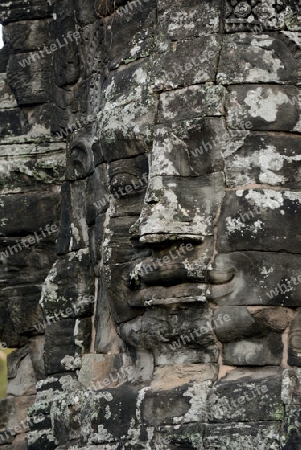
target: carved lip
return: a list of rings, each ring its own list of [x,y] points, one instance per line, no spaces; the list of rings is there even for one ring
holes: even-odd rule
[[[134,292],[132,297],[128,301],[129,306],[134,307],[149,307],[159,305],[165,305],[165,306],[184,303],[206,303],[206,297],[205,293],[206,289],[206,284],[198,283],[181,283],[183,284],[165,287],[161,286],[154,286],[143,289],[143,290]]]
[[[235,272],[235,268],[233,267],[229,269],[208,269],[207,272],[209,276],[210,281],[214,284],[223,284],[229,282],[234,276]]]

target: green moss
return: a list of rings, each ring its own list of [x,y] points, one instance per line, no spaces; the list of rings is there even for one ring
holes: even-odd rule
[[[279,420],[283,420],[284,416],[284,405],[281,405],[274,413],[274,420],[279,421]]]
[[[134,57],[130,58],[124,59],[124,63],[127,64],[131,63],[132,62],[136,61],[136,59],[137,58]]]

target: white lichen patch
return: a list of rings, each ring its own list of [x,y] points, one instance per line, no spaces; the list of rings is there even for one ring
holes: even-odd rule
[[[296,203],[299,204],[301,203],[301,192],[286,191],[285,193],[284,191],[284,198]]]
[[[249,190],[249,191],[245,197],[249,202],[260,209],[269,209],[273,210],[278,209],[283,206],[284,201],[282,193],[278,191],[270,190],[257,191],[253,190]]]
[[[190,387],[188,389],[183,395],[184,397],[186,396],[191,397],[189,401],[190,405],[189,411],[186,413],[183,419],[183,423],[198,422],[206,422],[206,401],[208,390],[212,384],[212,382],[208,380],[208,381],[199,384],[195,383]]]
[[[111,416],[112,415],[110,409],[109,405],[107,405],[105,409],[105,416],[104,416],[107,421]]]
[[[253,232],[256,233],[260,230],[261,230],[265,227],[262,226],[264,225],[262,221],[260,220],[258,220],[254,222],[252,229]]]
[[[240,218],[236,218],[228,217],[226,219],[226,229],[230,235],[231,234],[235,233],[238,231],[245,230],[246,228],[246,224],[243,222],[242,222]]]
[[[261,272],[260,272],[263,277],[266,278],[272,273],[274,272],[274,267],[270,267],[268,270],[265,266],[263,266]]]
[[[251,68],[249,71],[249,75],[250,79],[254,82],[258,81],[263,82],[277,81],[280,79],[277,75],[277,70],[284,68],[284,66],[280,59],[277,58],[274,52],[266,51],[261,50],[263,49],[258,49],[258,52],[263,61],[267,65],[268,69],[256,68]]]
[[[73,370],[80,369],[81,367],[81,357],[79,356],[74,356],[66,355],[61,361],[62,366],[68,371],[69,370]]]
[[[164,130],[158,130],[156,133],[156,137],[153,148],[152,155],[151,166],[151,170],[152,176],[169,175],[180,175],[178,171],[174,166],[173,161],[176,157],[174,150],[174,146],[178,144],[186,145],[173,134],[173,141],[170,136],[168,136]]]
[[[287,180],[284,173],[280,173],[283,171],[285,163],[293,164],[294,162],[301,161],[301,155],[297,154],[293,154],[289,155],[281,152],[273,145],[269,144],[247,155],[234,155],[226,161],[226,168],[227,178],[230,178],[230,183],[233,185],[238,185],[255,183],[259,181],[260,183],[272,185],[272,186],[283,185]],[[253,168],[259,169],[259,173],[255,170]],[[235,180],[231,178],[235,175]]]
[[[0,76],[0,85],[1,105],[1,109],[9,109],[18,107],[15,96],[13,94],[9,89],[7,82],[6,75],[6,73],[1,73]]]
[[[56,263],[55,263],[49,272],[47,277],[43,285],[41,295],[40,304],[42,305],[49,302],[57,302],[58,299],[57,296],[58,285],[55,282],[55,281],[57,277],[57,272]]]
[[[145,84],[146,83],[148,78],[147,73],[146,71],[141,68],[140,68],[136,70],[133,75],[133,78],[136,82],[137,83]]]
[[[97,433],[93,433],[91,437],[91,442],[104,443],[109,442],[113,442],[115,441],[115,437],[104,427],[105,426],[101,424],[99,425],[98,426],[98,431]]]
[[[282,105],[289,102],[289,97],[285,93],[281,92],[276,93],[270,88],[257,87],[253,90],[248,91],[247,96],[243,102],[249,107],[249,113],[253,118],[260,117],[268,122],[274,122],[277,117],[278,106]]]
[[[146,392],[150,389],[149,387],[145,387],[140,390],[137,398],[136,409],[136,418],[140,423],[141,419],[141,406],[143,401],[145,397]]]

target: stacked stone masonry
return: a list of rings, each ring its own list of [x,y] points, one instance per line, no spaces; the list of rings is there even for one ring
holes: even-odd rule
[[[301,450],[301,99],[301,4],[294,0],[13,0],[0,3],[0,21],[3,25],[5,45],[0,51],[0,341],[15,350],[8,358],[8,396],[0,402],[0,450]]]

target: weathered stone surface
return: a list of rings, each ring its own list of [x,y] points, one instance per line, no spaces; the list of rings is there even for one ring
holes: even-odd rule
[[[81,367],[81,357],[82,353],[88,351],[90,347],[91,319],[63,319],[51,324],[46,327],[44,355],[45,363],[45,371],[47,375],[49,375],[61,372],[67,372],[76,370]]]
[[[251,122],[252,126],[252,130],[283,131],[293,131],[298,122],[299,118],[299,90],[295,86],[253,85],[245,84],[247,85],[237,85],[228,87],[229,95],[227,96],[226,109],[228,110],[227,123],[230,129],[242,129],[241,123]]]
[[[61,197],[62,201],[61,224],[60,232],[58,237],[57,246],[57,253],[62,254],[79,250],[87,247],[89,243],[88,227],[86,221],[86,200],[85,196],[86,188],[86,181],[82,180],[83,181],[77,181],[73,183],[64,183],[62,187],[62,195]]]
[[[36,380],[32,363],[30,355],[28,353],[28,349],[24,348],[11,353],[8,357],[8,376],[9,380],[7,390],[7,395],[12,395],[17,397],[34,395],[36,392]]]
[[[15,331],[21,335],[25,333],[31,333],[36,330],[35,325],[43,320],[43,314],[39,303],[41,292],[41,287],[30,285],[19,287],[17,286],[10,289],[9,292],[10,299],[9,308],[10,316],[14,324]]]
[[[190,293],[186,286],[181,287],[181,283],[205,283],[206,267],[213,251],[212,240],[207,240],[203,245],[193,247],[192,245],[187,244],[177,247],[172,246],[166,249],[157,251],[152,258],[145,258],[139,261],[135,261],[125,264],[114,264],[113,260],[104,270],[101,291],[103,296],[107,299],[117,323],[129,320],[141,314],[141,306],[151,306],[153,302],[162,305],[170,303],[181,303],[181,298],[186,299],[190,303],[204,303],[205,285],[190,286]],[[165,301],[166,296],[169,301]]]
[[[279,365],[281,363],[282,359],[283,346],[280,333],[269,333],[269,336],[263,338],[257,337],[246,339],[236,342],[226,343],[223,347],[223,361],[226,365],[249,366]]]
[[[139,215],[143,202],[148,182],[148,160],[146,156],[142,155],[135,158],[111,162],[108,172],[109,184],[109,191],[111,195],[111,216],[128,216]]]
[[[54,12],[56,15],[56,19],[53,23],[53,30],[57,39],[55,43],[56,49],[53,53],[53,73],[55,82],[57,86],[62,86],[73,85],[78,81],[80,72],[78,50],[78,46],[77,44],[80,38],[80,34],[75,34],[75,30],[74,15],[73,11],[68,8],[69,4],[69,0],[64,0],[57,3],[54,7]]]
[[[43,20],[20,20],[17,22],[12,22],[8,24],[5,28],[5,35],[8,40],[13,48],[15,53],[22,53],[27,51],[38,50],[40,47],[41,41],[44,45],[49,46],[54,42],[54,38],[52,34],[52,27],[51,20],[47,19]]]
[[[222,84],[257,83],[278,83],[282,84],[287,83],[292,84],[296,84],[298,80],[298,64],[296,59],[289,46],[289,40],[285,41],[281,36],[271,34],[235,33],[236,34],[226,36],[224,40],[219,64],[219,68],[217,78],[218,82]]]
[[[36,18],[38,19],[46,17],[51,15],[52,8],[51,7],[57,0],[52,0],[47,5],[41,0],[32,0],[30,4],[24,4],[23,0],[16,0],[12,6],[9,2],[2,3],[0,10],[0,14],[1,20],[5,23],[10,22],[17,21],[21,19],[32,19]]]
[[[211,118],[200,119],[174,124],[157,126],[155,130],[151,164],[151,173],[152,177],[165,175],[166,176],[188,176],[186,177],[202,176],[223,170],[224,164],[221,151],[226,149],[226,132],[222,118]]]
[[[301,194],[298,192],[258,189],[249,189],[245,190],[238,190],[227,192],[224,199],[220,218],[219,227],[218,248],[220,252],[247,250],[282,251],[286,251],[292,253],[300,253],[299,237],[297,232],[296,225],[299,221],[300,213],[300,202]],[[285,235],[282,230],[286,230]]]
[[[284,406],[281,399],[281,370],[277,369],[267,369],[263,368],[262,370],[254,369],[247,370],[241,369],[237,369],[233,370],[224,378],[215,383],[214,387],[210,389],[207,402],[207,416],[209,422],[232,422],[281,421],[284,415]]]
[[[263,305],[293,307],[299,306],[301,296],[299,276],[299,255],[281,253],[282,265],[278,264],[279,258],[279,254],[266,252],[235,252],[226,254],[218,254],[215,260],[213,270],[209,275],[212,281],[216,270],[217,274],[226,270],[232,269],[232,274],[231,279],[219,284],[213,281],[207,292],[208,298],[221,305]]]
[[[262,448],[275,448],[279,447],[280,435],[281,431],[280,426],[277,422],[266,422],[268,423],[257,422],[241,423],[237,422],[230,424],[211,424],[206,427],[204,439],[204,450],[218,450],[222,448],[229,448],[243,450],[249,450],[251,446],[259,449]]]
[[[291,309],[283,307],[262,307],[250,306],[247,307],[248,311],[253,318],[259,323],[263,326],[268,328],[276,332],[282,332],[287,328],[296,313]]]
[[[3,236],[27,236],[30,234],[39,233],[32,238],[38,243],[43,239],[52,239],[52,233],[51,228],[48,232],[45,227],[53,225],[53,218],[58,218],[59,208],[59,197],[57,193],[51,191],[44,193],[34,193],[11,195],[1,196],[0,201],[1,214],[2,218],[0,226],[0,234]],[[18,211],[13,207],[16,201],[18,202]],[[22,217],[22,223],[20,223],[20,217]]]
[[[176,42],[176,47],[173,42],[169,44],[169,51],[161,55],[156,59],[153,62],[157,68],[154,74],[154,80],[152,84],[152,88],[157,91],[162,90],[173,89],[205,82],[214,82],[216,72],[220,47],[220,40],[215,35],[201,37],[190,41],[188,40]]]
[[[28,127],[24,123],[25,121],[21,111],[17,108],[11,110],[7,109],[4,111],[0,111],[0,130],[1,136],[10,136],[14,135],[17,136],[26,133]]]
[[[5,46],[0,49],[0,73],[5,75],[10,53],[8,46]]]
[[[218,173],[210,174],[201,178],[187,178],[166,176],[162,177],[155,177],[150,180],[149,187],[146,196],[146,204],[143,208],[139,219],[132,232],[136,232],[145,243],[151,241],[152,237],[158,235],[167,241],[171,236],[186,237],[191,237],[199,240],[203,237],[213,235],[213,222],[223,195],[223,189],[224,181],[222,173]]]
[[[264,335],[268,333],[268,330],[266,329],[249,314],[247,307],[239,306],[235,307],[235,306],[228,307],[227,305],[216,309],[213,315],[213,328],[220,342],[227,342],[236,341],[245,338],[256,336]]]
[[[90,258],[87,249],[80,250],[76,253],[70,253],[58,259],[50,271],[43,287],[41,298],[41,304],[44,312],[47,317],[61,320],[67,317],[77,318],[91,315],[93,310],[94,296],[94,281],[89,264]],[[71,280],[66,275],[71,270],[74,272]]]
[[[6,75],[5,73],[1,73],[0,76],[0,82],[1,102],[1,109],[15,108],[17,107],[17,103],[15,98],[7,82]]]
[[[118,8],[115,14],[108,18],[108,30],[104,30],[104,39],[105,47],[110,55],[110,60],[108,65],[111,70],[121,65],[128,64],[134,61],[144,58],[149,57],[152,52],[154,37],[154,32],[153,28],[156,21],[156,10],[154,2],[146,0],[141,0],[139,3],[129,2],[123,7]],[[124,3],[124,0],[119,0],[116,4]],[[94,47],[98,43],[94,41]]]
[[[190,389],[192,391],[189,397],[189,385],[184,385],[173,389],[156,391],[154,392],[150,390],[147,391],[142,405],[142,419],[147,426],[152,426],[178,424],[180,417],[183,417],[185,423],[185,416],[189,416],[190,405],[193,389],[192,385]],[[204,422],[204,413],[206,398],[206,385],[195,386],[195,390],[203,388],[203,399],[199,399],[199,408],[200,410],[197,419]],[[201,404],[201,400],[203,400],[203,405]]]
[[[25,5],[16,0],[13,5],[6,1],[0,7],[0,19],[4,24],[5,47],[0,53],[0,113],[2,142],[0,148],[1,229],[0,250],[0,344],[18,348],[9,369],[11,395],[5,403],[9,426],[14,427],[27,418],[43,413],[43,421],[30,423],[31,431],[21,430],[0,443],[12,450],[77,450],[81,448],[109,450],[179,450],[246,449],[298,450],[300,441],[299,307],[301,295],[298,217],[300,173],[300,10],[293,2],[193,0],[129,1],[31,0]],[[61,201],[61,224],[55,255],[56,232],[24,249],[20,241],[59,221]],[[51,54],[41,55],[42,45],[52,46]]]
[[[120,333],[123,340],[132,346],[139,349],[147,348],[153,352],[156,364],[175,364],[183,362],[187,364],[194,363],[199,363],[216,362],[217,358],[217,349],[214,343],[213,335],[209,325],[209,311],[204,308],[196,307],[191,305],[184,311],[184,307],[177,309],[173,308],[171,312],[165,309],[154,307],[146,311],[144,315],[139,317],[120,326]],[[178,321],[181,314],[181,323]]]
[[[114,141],[119,133],[126,138],[138,137],[141,139],[142,135],[148,142],[151,137],[151,130],[154,119],[155,113],[156,100],[154,96],[150,96],[148,87],[149,81],[149,73],[148,65],[142,61],[132,65],[110,75],[104,87],[104,105],[101,111],[99,119],[99,127],[101,130],[101,136],[108,142]]]
[[[42,59],[37,58],[35,53],[21,53],[10,56],[7,69],[7,78],[10,86],[15,95],[19,105],[24,105],[34,103],[39,103],[51,101],[51,60],[49,56]]]
[[[19,192],[22,184],[22,191],[31,190],[36,186],[46,187],[51,184],[58,185],[63,181],[65,165],[65,145],[61,143],[52,143],[44,139],[44,142],[38,139],[28,143],[21,143],[16,146],[12,146],[10,142],[6,140],[0,147],[0,154],[1,174],[0,187],[5,193],[14,192]]]
[[[189,87],[170,92],[162,93],[160,96],[159,111],[158,119],[159,123],[163,123],[173,121],[187,120],[195,118],[199,118],[209,116],[222,116],[224,111],[223,105],[226,91],[222,86],[213,86],[209,84],[204,86],[193,85]]]
[[[300,140],[299,136],[289,136],[261,133],[252,133],[243,140],[234,151],[224,153],[225,157],[225,170],[227,183],[228,187],[236,187],[251,184],[267,184],[273,186],[284,186],[290,188],[300,188],[299,166],[301,158],[300,153]]]
[[[289,334],[289,338],[288,359],[288,363],[292,366],[296,366],[301,367],[301,311],[299,308],[295,317],[290,325]]]
[[[205,35],[211,33],[217,33],[219,29],[219,21],[221,13],[221,4],[216,0],[211,1],[207,0],[202,0],[201,2],[194,0],[185,1],[181,0],[174,2],[170,0],[163,0],[159,5],[158,11],[159,33],[161,32],[167,39],[178,41],[186,38]]]
[[[122,441],[127,440],[128,431],[130,427],[134,428],[135,422],[135,416],[136,404],[139,391],[137,387],[130,385],[124,385],[116,389],[113,396],[110,390],[106,390],[100,391],[89,398],[87,395],[83,400],[82,411],[82,420],[85,426],[85,432],[83,438],[83,443],[97,444],[114,443],[118,442],[123,437]],[[117,419],[119,423],[118,429],[114,426]]]

